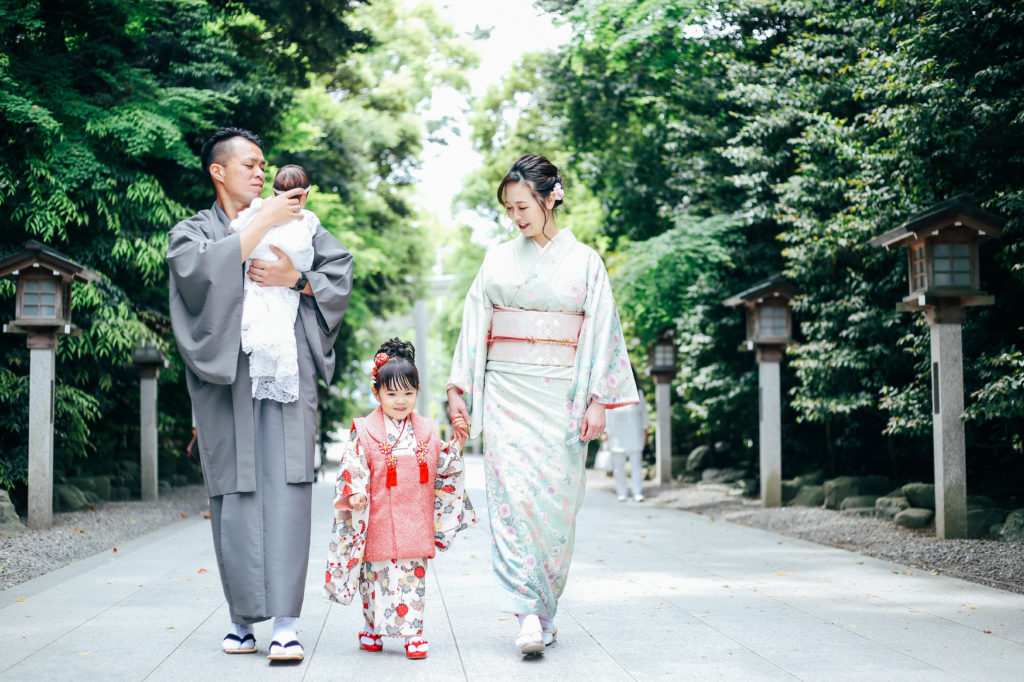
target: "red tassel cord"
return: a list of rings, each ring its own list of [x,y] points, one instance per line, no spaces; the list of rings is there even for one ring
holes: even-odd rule
[[[429,470],[427,464],[426,455],[427,443],[417,444],[416,451],[416,457],[419,465],[420,477],[420,483],[427,483],[429,480]]]
[[[393,487],[397,485],[397,458],[394,452],[395,444],[383,444],[382,449],[387,467],[386,480],[386,487]]]

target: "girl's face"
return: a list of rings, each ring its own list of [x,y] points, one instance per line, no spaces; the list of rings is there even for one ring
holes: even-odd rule
[[[410,386],[400,387],[386,387],[374,388],[373,392],[375,397],[381,405],[385,414],[395,420],[402,420],[409,416],[415,408],[418,390]]]
[[[516,228],[526,236],[534,239],[542,246],[558,232],[554,222],[554,218],[550,211],[555,201],[553,194],[547,197],[544,204],[539,203],[528,185],[520,182],[508,184],[505,188],[505,200],[506,214]]]

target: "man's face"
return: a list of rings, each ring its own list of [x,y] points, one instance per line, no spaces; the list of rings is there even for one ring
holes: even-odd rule
[[[221,182],[229,197],[243,206],[248,206],[253,200],[261,195],[265,178],[265,170],[266,162],[262,152],[257,145],[243,138],[237,137],[228,141],[228,149],[224,162],[211,164],[211,174],[215,181]]]

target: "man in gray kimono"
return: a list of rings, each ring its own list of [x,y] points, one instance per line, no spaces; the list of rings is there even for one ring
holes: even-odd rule
[[[253,260],[246,273],[245,261],[270,228],[297,218],[302,187],[263,201],[259,212],[245,230],[228,235],[229,223],[261,193],[266,171],[260,138],[248,131],[229,127],[214,134],[201,148],[203,167],[213,181],[217,199],[212,207],[176,224],[170,232],[168,248],[170,312],[173,331],[186,367],[186,380],[194,410],[201,463],[210,500],[214,547],[232,624],[222,646],[229,653],[256,652],[253,624],[275,617],[273,639],[267,656],[273,660],[302,660],[296,625],[303,599],[309,551],[318,375],[329,383],[334,371],[333,345],[351,293],[353,256],[319,224],[313,237],[314,257],[311,270],[299,273],[282,252],[278,261]],[[298,401],[288,403],[252,399],[248,355],[241,351],[241,322],[245,276],[260,286],[288,286],[302,293],[294,326],[300,380]]]

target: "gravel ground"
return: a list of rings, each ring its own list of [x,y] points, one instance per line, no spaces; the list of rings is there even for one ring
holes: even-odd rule
[[[197,514],[206,514],[209,508],[208,499],[203,485],[193,485],[173,489],[161,495],[159,501],[150,503],[138,501],[106,502],[87,510],[54,514],[54,526],[44,531],[32,531],[18,536],[0,537],[0,591],[4,590],[97,553],[114,551],[116,547],[138,536]]]
[[[714,518],[751,526],[779,534],[841,549],[1013,592],[1024,593],[1024,543],[973,539],[942,540],[935,537],[934,528],[922,530],[905,529],[887,521],[822,508],[792,507],[763,509],[758,501],[728,494],[720,488],[681,484],[644,486],[645,504],[682,509]],[[615,490],[612,478],[604,472],[590,472],[587,485],[593,489]]]
[[[1018,593],[1024,593],[1024,543],[977,540],[939,540],[933,530],[917,531],[902,529],[889,522],[820,508],[790,507],[763,509],[757,501],[727,494],[720,489],[684,484],[645,486],[646,504],[680,509],[882,559]],[[208,512],[208,500],[203,486],[195,485],[170,490],[157,503],[129,502],[107,502],[93,510],[56,514],[53,528],[13,537],[0,537],[0,591],[94,554],[109,551],[131,539],[187,517]],[[614,490],[612,478],[604,472],[588,471],[588,488]]]

